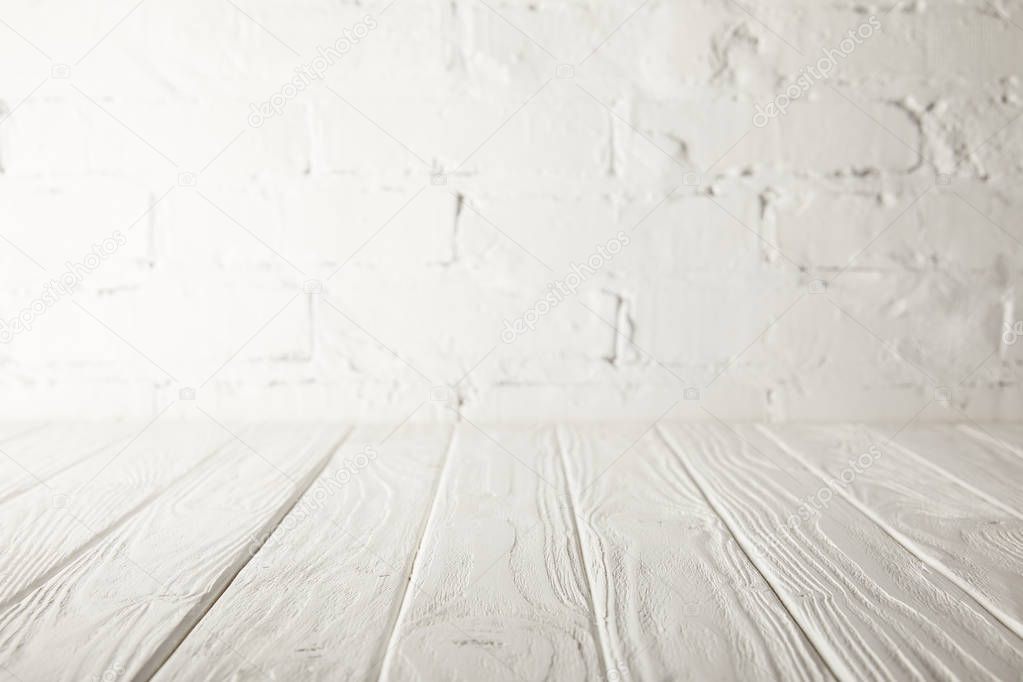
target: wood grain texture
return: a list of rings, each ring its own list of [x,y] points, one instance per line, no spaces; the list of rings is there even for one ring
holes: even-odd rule
[[[394,632],[382,667],[383,680],[580,680],[605,677],[603,653],[592,622],[589,591],[552,429],[500,428],[483,426],[485,433],[464,422],[458,428]]]
[[[0,463],[3,459],[7,459],[7,448],[16,442],[22,442],[26,440],[30,437],[34,438],[41,434],[44,429],[49,429],[55,425],[45,421],[36,420],[32,421],[0,422],[0,448],[5,448],[0,451]]]
[[[837,676],[845,680],[885,679],[1015,679],[1023,663],[1020,639],[947,578],[932,570],[839,495],[830,497],[825,507],[800,512],[828,486],[754,427],[733,428],[714,424],[661,429],[711,504]]]
[[[830,484],[830,488],[862,509],[871,519],[934,569],[949,577],[1018,635],[1023,633],[1023,520],[1006,513],[950,478],[918,463],[898,449],[889,447],[872,432],[857,426],[773,427],[764,429],[780,446]]]
[[[821,658],[688,476],[676,457],[653,431],[636,440],[644,427],[561,428],[566,467],[581,529],[583,553],[593,584],[596,619],[608,652],[609,680],[748,680],[757,679],[823,680],[834,679]]]
[[[292,679],[315,680],[351,680],[376,679],[395,620],[451,438],[451,426],[407,427],[388,437],[389,428],[358,428],[324,471],[200,623],[158,673],[157,680]]]
[[[0,664],[18,678],[56,680],[147,678],[162,664],[249,559],[248,548],[277,524],[326,461],[324,456],[335,448],[343,429],[331,427],[261,427],[227,447],[137,513],[64,566],[26,596],[0,613]]]
[[[344,440],[345,426],[292,424],[251,427],[157,422],[148,426],[59,424],[34,430],[0,428],[0,444],[15,482],[0,481],[0,672],[21,680],[599,680],[751,679],[842,680],[1019,679],[1023,664],[1023,516],[1019,506],[1023,476],[1023,427],[1016,425],[919,426],[900,432],[894,442],[872,427],[677,425],[647,431],[647,425],[567,426],[405,426],[397,431],[362,426]]]
[[[930,426],[907,429],[898,434],[892,442],[894,446],[904,448],[907,454],[923,466],[935,469],[959,482],[990,502],[999,506],[1006,512],[1023,516],[1023,460],[1008,449],[995,442],[978,437],[971,429],[953,426]]]
[[[230,438],[213,424],[186,427],[157,424],[150,427],[126,448],[119,442],[84,459],[72,458],[68,467],[8,502],[0,515],[0,545],[8,549],[0,555],[0,614],[20,601],[94,544],[139,513],[150,503],[206,459]],[[91,430],[75,427],[67,431],[58,428],[60,440],[47,440],[57,451],[74,452],[63,443],[73,442],[77,433],[92,438]]]
[[[0,440],[0,505],[9,501],[45,482],[54,476],[92,457],[99,457],[109,448],[125,442],[132,429],[142,425],[128,422],[71,423],[61,423],[33,428],[6,427],[3,432],[12,432],[14,436]]]
[[[1010,453],[1015,456],[1013,469],[1007,469],[1007,474],[1014,474],[1023,470],[1023,424],[962,424],[957,427],[982,443],[994,446],[1003,453]],[[1019,512],[1023,513],[1023,508],[1016,508]]]

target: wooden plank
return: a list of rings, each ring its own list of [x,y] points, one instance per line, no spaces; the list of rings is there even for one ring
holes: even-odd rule
[[[939,472],[919,465],[896,448],[890,448],[874,434],[859,426],[826,427],[810,426],[762,429],[783,449],[828,483],[831,490],[847,499],[929,566],[954,582],[1019,636],[1023,636],[1023,520],[1006,513]]]
[[[592,624],[589,589],[578,551],[578,544],[552,430],[484,426],[486,435],[464,421],[458,428],[394,632],[383,661],[381,680],[576,680],[606,678],[602,652]]]
[[[980,438],[966,429],[949,426],[931,426],[906,429],[897,435],[891,444],[902,448],[921,465],[937,470],[957,481],[988,501],[1010,513],[1023,514],[1023,460],[1008,449],[994,442]]]
[[[16,440],[24,438],[30,435],[35,434],[50,426],[49,422],[38,420],[20,421],[0,422],[0,445],[5,446]]]
[[[33,420],[29,421],[10,421],[0,422],[0,445],[5,446],[16,440],[24,438],[32,434],[35,434],[50,426],[49,422],[38,420]]]
[[[128,423],[111,421],[100,423],[60,423],[40,427],[15,430],[16,435],[0,442],[0,504],[4,504],[80,462],[99,454],[106,448],[124,441],[131,427]]]
[[[1023,423],[1001,423],[981,424],[973,423],[971,424],[960,424],[958,428],[982,442],[996,447],[1015,456],[1013,469],[1007,473],[1011,475],[1023,470]],[[1016,509],[1022,513],[1023,509]]]
[[[714,424],[661,429],[709,502],[838,677],[850,680],[875,679],[1007,679],[1015,677],[1023,664],[1020,639],[947,578],[932,570],[839,495],[821,495],[830,488],[754,427],[732,428]],[[823,497],[828,497],[827,505],[813,507]]]
[[[970,424],[960,425],[960,429],[978,433],[982,439],[985,435],[990,439],[994,439],[999,444],[1011,450],[1019,457],[1023,457],[1023,423],[1004,423]]]
[[[358,428],[324,472],[156,676],[157,680],[292,679],[320,680],[375,679],[395,619],[451,437],[451,427],[405,427],[388,438],[388,429]]]
[[[671,452],[653,431],[638,439],[645,427],[616,427],[561,429],[567,471],[579,518],[583,552],[593,584],[596,619],[608,652],[610,680],[723,679],[746,680],[761,679],[812,680],[834,679],[827,667],[766,582],[740,548]]]
[[[102,538],[23,599],[0,614],[0,664],[18,678],[55,680],[106,679],[123,676],[145,679],[159,668],[249,559],[256,539],[270,532],[319,473],[339,441],[341,429],[298,426],[261,428],[217,454],[133,517]]]
[[[174,424],[155,424],[139,434],[140,423],[130,430],[134,439],[127,447],[118,442],[83,459],[75,459],[70,466],[8,502],[0,515],[0,563],[0,613],[18,602],[87,549],[90,545],[133,517],[176,481],[200,464],[218,448],[232,439],[214,424],[202,423],[184,428]],[[97,437],[78,424],[67,429],[57,428],[60,440],[49,439],[45,442],[56,447],[83,432],[83,442]],[[121,435],[127,437],[128,429],[121,427]]]

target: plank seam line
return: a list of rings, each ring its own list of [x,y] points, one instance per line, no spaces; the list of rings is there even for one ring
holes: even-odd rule
[[[30,485],[19,490],[15,490],[0,498],[0,504],[5,504],[22,495],[30,492],[72,469],[86,462],[92,458],[120,444],[123,435],[108,442],[104,442],[68,463],[37,478],[36,483]]]
[[[283,521],[306,493],[317,481],[355,429],[348,427],[337,440],[303,477],[297,480],[292,479],[294,487],[291,493],[259,529],[255,537],[260,540],[243,548],[212,583],[211,587],[182,618],[132,677],[133,682],[150,679],[157,674],[231,586],[239,574],[259,553]]]
[[[1023,521],[1023,513],[1013,508],[982,490],[978,488],[920,454],[914,449],[890,439],[885,443],[901,451],[911,458],[931,469],[943,477],[949,480],[1010,515]],[[868,427],[868,431],[879,436],[878,432]]]
[[[758,430],[829,488],[833,490],[913,556],[939,573],[975,600],[980,607],[1018,637],[1023,638],[1023,630],[1013,617],[1000,609],[974,587],[953,572],[941,561],[932,557],[914,541],[890,525],[879,515],[839,486],[832,485],[831,477],[811,463],[765,426],[757,425]]]
[[[6,444],[29,435],[46,427],[52,427],[51,422],[43,422],[29,426],[24,429],[11,434],[8,434],[0,438],[0,444]]]
[[[680,450],[665,431],[663,427],[659,425],[656,430],[662,441],[674,455],[680,465],[711,510],[719,519],[751,566],[761,577],[806,642],[817,655],[820,661],[834,679],[839,680],[845,679],[856,680],[856,676],[846,670],[846,666],[839,661],[833,665],[819,645],[813,639],[796,616],[794,610],[767,576],[766,572],[754,558],[752,553],[720,508],[708,494],[705,484],[701,484],[693,470],[685,460]],[[836,673],[839,668],[849,673],[846,678]],[[825,643],[824,650],[831,650]]]
[[[118,529],[134,518],[157,500],[196,472],[208,465],[211,460],[229,444],[231,440],[226,440],[177,477],[161,488],[151,493],[127,510],[121,516],[93,535],[84,543],[74,550],[65,558],[37,577],[12,596],[0,603],[0,613],[4,612],[31,594],[83,556]],[[73,519],[88,530],[93,531],[76,516],[71,514]]]
[[[967,424],[958,424],[956,428],[976,441],[982,441],[988,444],[1007,450],[1018,458],[1023,459],[1023,452],[1015,445],[995,436],[980,428]]]
[[[379,663],[376,678],[379,682],[389,673],[396,648],[400,626],[409,607],[409,586],[418,576],[421,570],[420,557],[423,546],[433,527],[440,494],[450,472],[457,435],[457,423],[451,426],[451,434],[437,478],[434,484],[434,488],[411,559],[408,576],[402,583],[397,609],[387,635],[383,643],[383,656],[378,655]],[[367,679],[373,678],[372,671],[367,675]]]
[[[577,553],[583,569],[583,573],[586,585],[586,595],[591,616],[591,635],[595,638],[601,654],[600,665],[601,679],[608,679],[609,652],[603,634],[603,629],[598,626],[593,589],[594,582],[589,569],[589,564],[583,545],[576,511],[578,507],[574,498],[566,462],[566,453],[563,443],[559,426],[555,426],[555,446],[565,483],[566,494],[568,501]]]

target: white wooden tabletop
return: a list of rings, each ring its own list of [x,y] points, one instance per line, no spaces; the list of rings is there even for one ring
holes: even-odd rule
[[[12,680],[708,680],[1023,679],[1023,427],[1015,425],[916,426],[897,430],[867,426],[657,425],[457,425],[382,427],[333,424],[232,425],[169,423],[11,424],[0,429],[0,671]]]

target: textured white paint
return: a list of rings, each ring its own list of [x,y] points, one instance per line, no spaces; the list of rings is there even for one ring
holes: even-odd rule
[[[860,424],[796,426],[693,424],[439,424],[349,428],[341,424],[157,425],[124,447],[119,440],[139,422],[24,428],[0,423],[4,452],[40,472],[38,483],[0,501],[0,669],[16,680],[604,680],[1016,680],[1023,656],[1020,641],[1022,427],[909,426],[891,437]],[[84,461],[71,444],[112,443]]]
[[[1018,72],[1023,59],[1023,1],[862,3],[845,0],[562,2],[515,0],[398,0],[394,3],[159,0],[42,4],[1,1],[0,15],[0,236],[0,318],[10,319],[40,295],[44,283],[118,229],[128,237],[121,247],[0,351],[0,406],[8,417],[155,415],[189,387],[197,388],[195,405],[221,417],[367,417],[397,421],[416,411],[416,419],[450,418],[452,404],[479,418],[652,417],[753,419],[910,418],[947,386],[952,400],[932,403],[921,419],[1019,417],[1023,343],[1006,342],[1003,332],[1020,317],[1022,124]],[[502,323],[528,311],[546,290],[621,229],[633,242],[520,339],[501,344]],[[783,115],[754,128],[753,112],[873,14],[882,26]],[[375,27],[256,129],[247,124],[252,105],[269,100],[302,67],[370,16]]]

